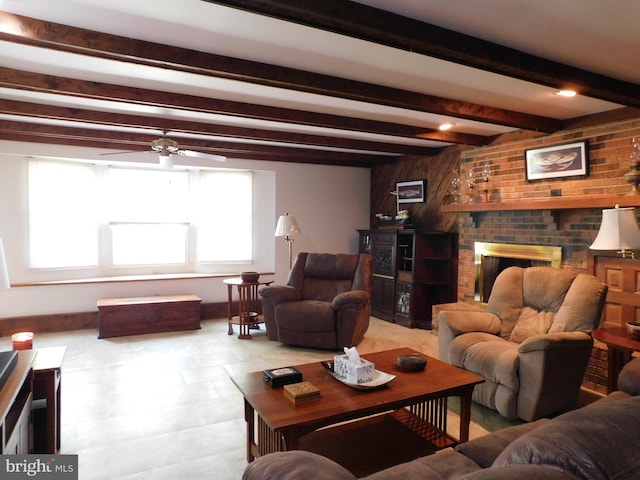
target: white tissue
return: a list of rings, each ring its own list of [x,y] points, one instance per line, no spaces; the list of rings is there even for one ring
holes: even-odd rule
[[[362,364],[362,360],[356,347],[352,347],[344,347],[344,351],[347,356],[348,360],[353,363],[358,365]]]

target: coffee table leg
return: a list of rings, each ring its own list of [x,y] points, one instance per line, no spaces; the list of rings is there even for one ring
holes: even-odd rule
[[[470,390],[460,397],[460,426],[459,441],[460,443],[465,442],[469,440],[469,433],[471,417],[472,391],[474,390]]]
[[[248,463],[252,462],[255,458],[254,453],[254,449],[256,449],[255,436],[255,412],[252,406],[244,399],[245,420],[247,427],[246,452],[247,458]]]

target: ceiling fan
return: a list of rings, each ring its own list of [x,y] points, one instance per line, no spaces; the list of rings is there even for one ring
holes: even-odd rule
[[[222,162],[226,161],[226,157],[220,155],[210,154],[189,150],[179,148],[179,143],[167,137],[164,131],[162,137],[152,141],[151,144],[151,148],[152,152],[157,152],[159,156],[159,163],[162,168],[169,169],[173,167],[172,155],[176,154],[187,157],[194,157],[212,160]],[[113,155],[134,152],[117,152],[119,153],[103,154],[104,155]]]

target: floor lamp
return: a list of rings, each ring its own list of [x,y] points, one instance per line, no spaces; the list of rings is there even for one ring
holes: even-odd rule
[[[301,230],[294,216],[287,214],[279,217],[275,232],[275,237],[285,237],[285,239],[288,243],[289,263],[289,270],[291,270],[292,264],[292,246],[293,240],[292,236],[301,233]]]

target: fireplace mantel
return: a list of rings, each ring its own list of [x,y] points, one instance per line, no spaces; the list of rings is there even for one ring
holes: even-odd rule
[[[497,202],[485,202],[441,205],[441,212],[476,212],[499,211],[536,210],[560,210],[594,208],[612,208],[617,204],[622,207],[636,207],[640,206],[640,195],[599,195],[595,196],[567,197],[554,197],[542,199],[538,199]]]

